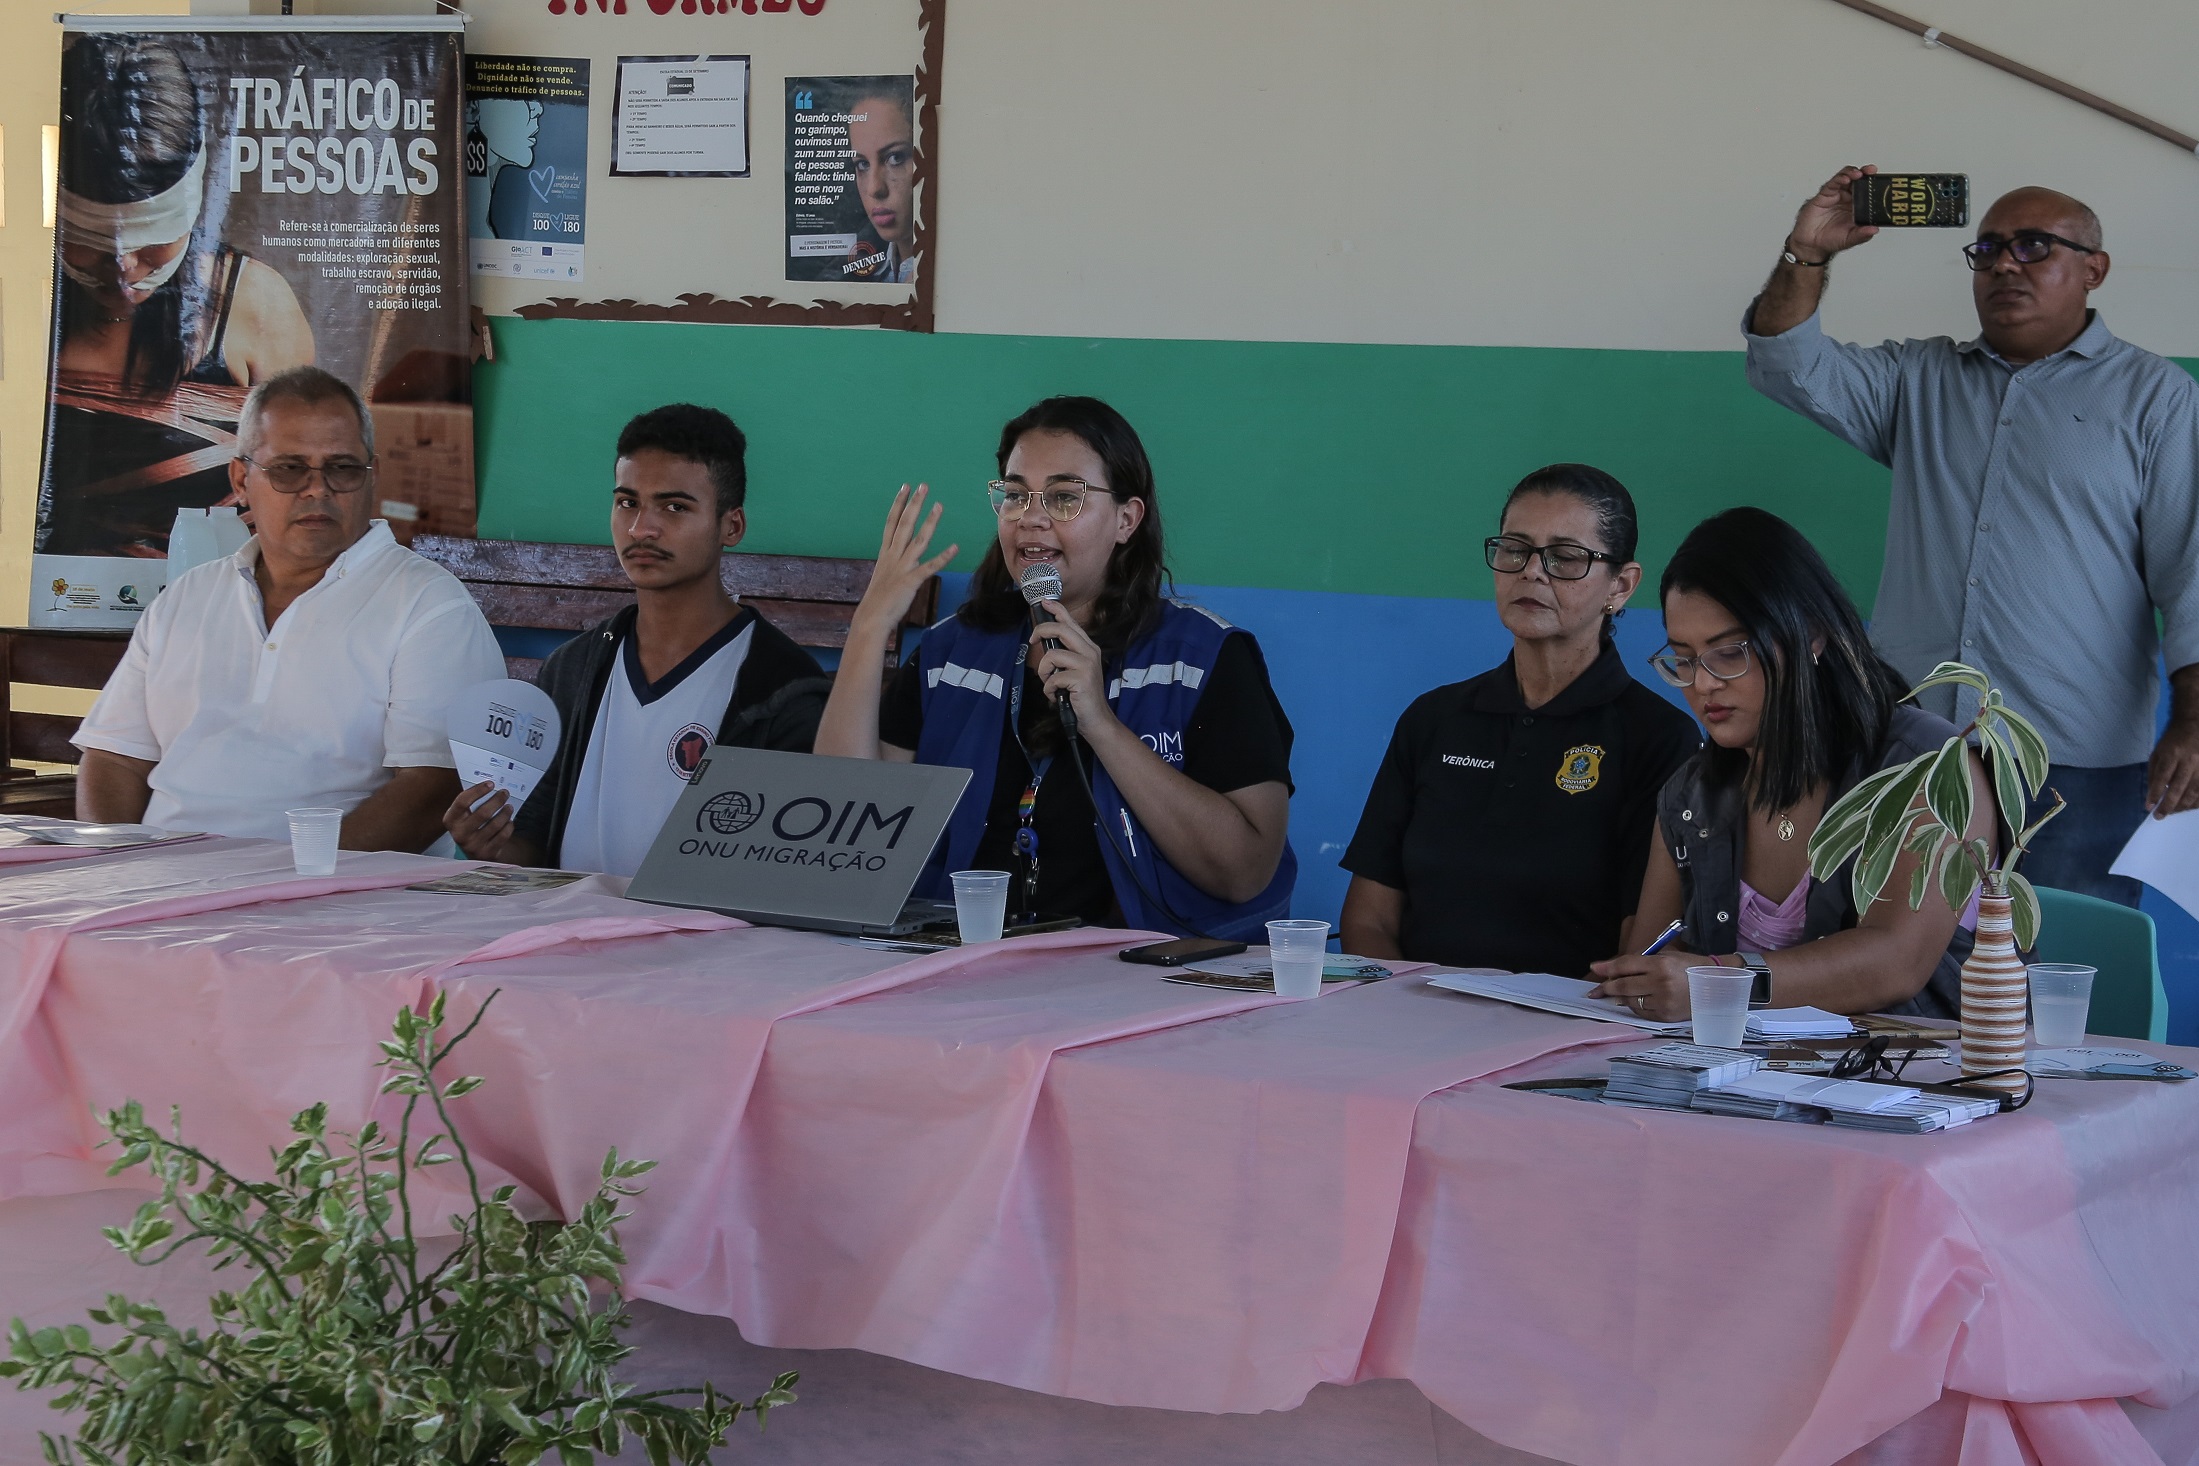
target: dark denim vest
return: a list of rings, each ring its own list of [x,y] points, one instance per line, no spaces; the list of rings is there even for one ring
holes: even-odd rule
[[[1658,795],[1658,830],[1678,868],[1683,888],[1684,938],[1692,949],[1707,954],[1726,954],[1739,948],[1740,875],[1746,807],[1739,784],[1713,787],[1706,782],[1709,747],[1679,768]],[[1958,730],[1937,716],[1903,704],[1896,708],[1877,759],[1851,770],[1834,785],[1827,807],[1871,774],[1941,747]],[[1952,1019],[1960,1016],[1960,969],[1972,950],[1974,934],[1958,928],[1923,988],[1911,999],[1886,1010],[1890,1013]],[[1808,896],[1802,941],[1815,940],[1855,926],[1859,918],[1851,893],[1852,859],[1829,879],[1814,883]],[[1890,890],[1886,899],[1906,900],[1906,891]]]

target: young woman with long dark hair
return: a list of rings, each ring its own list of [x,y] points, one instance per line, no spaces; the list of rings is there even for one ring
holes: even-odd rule
[[[1494,574],[1498,615],[1514,636],[1512,655],[1490,672],[1425,693],[1401,716],[1342,864],[1353,873],[1341,916],[1344,948],[1354,954],[1583,976],[1592,962],[1616,948],[1639,890],[1657,791],[1701,741],[1690,718],[1628,674],[1613,641],[1613,624],[1641,578],[1634,500],[1616,477],[1584,464],[1554,464],[1530,473],[1512,489],[1484,554]]]
[[[1660,587],[1670,645],[1651,660],[1661,675],[1684,690],[1711,741],[1665,785],[1634,928],[1636,935],[1681,917],[1686,931],[1679,948],[1648,957],[1623,954],[1595,965],[1599,995],[1622,999],[1650,1018],[1677,1020],[1689,1015],[1686,969],[1705,960],[1757,969],[1762,999],[1773,1006],[1953,1017],[1959,1012],[1959,972],[1973,942],[1976,909],[1958,916],[1932,890],[1917,911],[1906,900],[1916,856],[1903,854],[1880,900],[1858,913],[1847,867],[1822,883],[1809,876],[1807,846],[1827,807],[1870,774],[1939,747],[1957,731],[1944,720],[1902,702],[1905,684],[1869,643],[1862,618],[1814,547],[1793,526],[1761,509],[1738,507],[1699,524],[1669,562]],[[1996,804],[1981,762],[1972,755],[1973,838],[1996,839]]]
[[[1086,396],[1040,401],[1003,428],[989,494],[998,526],[960,610],[926,630],[920,650],[881,693],[885,645],[926,579],[954,559],[958,547],[927,554],[942,511],[921,486],[895,496],[871,583],[857,609],[816,744],[816,753],[966,766],[975,774],[917,893],[944,897],[947,872],[971,867],[1011,870],[1010,914],[1261,940],[1263,922],[1286,915],[1297,868],[1287,842],[1291,731],[1252,636],[1170,596],[1153,470],[1134,430],[1111,406]],[[1032,566],[1048,566],[1061,577],[1061,597],[1044,603],[1054,620],[1035,624],[1019,583]],[[1065,696],[1073,709],[1092,795],[1080,783],[1055,702]]]

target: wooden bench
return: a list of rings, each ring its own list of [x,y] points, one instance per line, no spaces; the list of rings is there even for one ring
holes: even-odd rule
[[[634,592],[611,546],[484,540],[420,534],[411,548],[455,574],[466,585],[492,626],[578,632],[633,602]],[[845,645],[852,614],[868,583],[874,561],[736,552],[721,556],[720,569],[723,586],[806,649],[838,649]],[[924,627],[936,618],[939,581],[930,579],[888,647],[887,667],[896,666],[906,630]],[[541,666],[538,658],[506,657],[511,677],[532,681]]]
[[[61,630],[17,627],[0,629],[0,813],[75,817],[75,774],[43,774],[22,766],[22,761],[74,766],[81,761],[81,752],[70,740],[82,719],[71,716],[20,711],[13,707],[13,684],[95,690],[103,687],[129,645],[129,630]]]
[[[58,630],[0,627],[0,813],[75,816],[75,774],[39,773],[18,761],[75,766],[82,754],[70,740],[81,718],[14,710],[12,683],[95,690],[104,686],[130,642],[127,630]],[[411,548],[449,570],[465,584],[492,626],[576,633],[631,603],[635,595],[611,547],[486,540],[420,535]],[[854,609],[867,585],[873,561],[732,552],[720,560],[724,586],[807,649],[844,647]],[[896,666],[906,632],[936,618],[939,584],[935,576],[920,595],[888,648],[887,667]],[[540,668],[540,658],[506,657],[509,676],[532,681]]]

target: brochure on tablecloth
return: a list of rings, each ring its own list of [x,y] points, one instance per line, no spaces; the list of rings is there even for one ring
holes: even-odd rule
[[[1201,985],[1269,990],[1274,985],[1271,959],[1264,949],[1241,955],[1189,963],[1177,971],[1167,974],[1164,980]],[[1325,956],[1323,983],[1356,982],[1378,980],[1392,975],[1390,968],[1361,957],[1334,954]]]
[[[2183,1080],[2199,1077],[2189,1068],[2141,1051],[2094,1047],[2035,1048],[2027,1054],[2025,1067],[2036,1077],[2083,1079]]]
[[[1432,986],[1565,1015],[1619,1023],[1659,1035],[1686,1036],[1692,1033],[1691,1021],[1663,1022],[1642,1017],[1618,999],[1587,997],[1595,982],[1539,973],[1444,972],[1427,979]],[[1749,1015],[1748,1036],[1749,1041],[1777,1041],[1852,1034],[1855,1030],[1850,1020],[1812,1007],[1756,1010]]]
[[[439,893],[503,896],[556,889],[585,879],[585,873],[540,869],[508,868],[487,868],[472,870],[408,886],[406,890]]]
[[[207,838],[203,832],[182,832],[141,824],[100,824],[33,816],[0,817],[0,844],[16,845],[29,844],[58,845],[103,850],[124,850]]]
[[[1586,997],[1596,983],[1544,973],[1494,973],[1446,972],[1429,976],[1429,985],[1564,1015],[1617,1023],[1664,1035],[1687,1035],[1693,1030],[1690,1021],[1668,1023],[1644,1018],[1616,999]]]
[[[561,735],[560,719],[552,700],[535,685],[511,679],[497,679],[471,687],[454,700],[446,722],[461,787],[469,788],[487,780],[508,794],[514,807],[525,802],[554,758]]]

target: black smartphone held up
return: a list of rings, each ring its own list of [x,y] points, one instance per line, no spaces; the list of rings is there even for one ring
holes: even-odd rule
[[[1969,185],[1967,175],[1946,173],[1908,174],[1879,173],[1858,178],[1853,189],[1853,218],[1858,226],[1901,227],[1963,227],[1968,223]]]
[[[1166,967],[1180,966],[1193,962],[1238,954],[1247,950],[1247,943],[1209,938],[1182,938],[1143,946],[1127,948],[1119,953],[1120,961]]]

